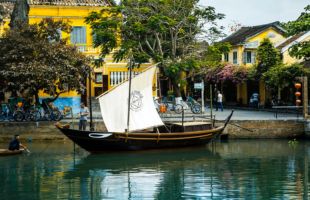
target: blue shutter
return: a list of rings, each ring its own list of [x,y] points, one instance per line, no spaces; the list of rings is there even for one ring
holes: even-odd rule
[[[86,44],[86,27],[79,26],[77,27],[73,27],[71,34],[71,43],[74,44]]]
[[[86,44],[86,27],[81,27],[80,42],[82,44]]]
[[[252,52],[252,63],[256,63],[256,52]]]
[[[74,27],[73,26],[72,31],[70,35],[70,40],[71,44],[75,44],[77,40],[76,41],[77,36],[76,27]]]
[[[238,54],[235,50],[235,52],[233,52],[233,64],[238,64]]]
[[[246,64],[247,58],[247,54],[245,50],[243,53],[243,63]]]

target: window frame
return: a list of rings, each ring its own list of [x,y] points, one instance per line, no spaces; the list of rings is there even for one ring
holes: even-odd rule
[[[97,84],[102,83],[103,83],[103,74],[100,72],[95,72],[95,83],[99,83]],[[98,75],[102,76],[101,77],[101,81],[98,81],[98,77],[100,77]]]
[[[246,51],[246,61],[247,65],[248,63],[252,63],[252,51]]]
[[[233,64],[238,64],[238,52],[237,51],[233,51]]]
[[[225,62],[229,62],[229,53],[224,53],[224,60]]]
[[[71,44],[77,44],[77,45],[81,44],[85,44],[87,43],[87,39],[86,26],[74,26],[73,25],[72,30],[70,34],[70,40]],[[81,33],[83,33],[83,37],[79,37],[77,33],[79,33],[74,31],[78,29],[80,29]],[[81,40],[79,42],[78,38],[79,39]],[[77,41],[72,41],[75,40]]]

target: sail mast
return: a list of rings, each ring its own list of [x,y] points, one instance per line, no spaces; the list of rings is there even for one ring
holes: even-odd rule
[[[128,106],[127,121],[127,132],[126,130],[127,134],[129,131],[130,115],[130,111],[131,95],[131,83],[132,79],[131,81],[132,77],[132,58],[130,58],[129,65],[129,85],[128,100]]]

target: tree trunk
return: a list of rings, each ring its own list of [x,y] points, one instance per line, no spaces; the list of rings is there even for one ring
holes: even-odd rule
[[[177,80],[172,80],[172,84],[175,95],[175,97],[181,97],[181,90],[177,82],[175,81]]]
[[[36,105],[40,105],[39,97],[38,92],[37,90],[35,93],[35,103]]]
[[[279,103],[281,99],[281,89],[282,88],[278,87],[277,96],[277,103]]]
[[[29,15],[29,7],[28,0],[18,0],[17,2],[16,0],[13,11],[11,15],[11,20],[9,26],[10,24],[11,29],[16,29],[24,24],[28,24],[29,20],[28,13]]]

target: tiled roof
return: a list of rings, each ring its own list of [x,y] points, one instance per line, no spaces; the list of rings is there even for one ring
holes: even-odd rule
[[[29,4],[32,5],[55,5],[72,6],[109,6],[113,5],[113,1],[107,0],[28,0]],[[17,0],[0,0],[0,4],[3,5],[3,4],[12,3],[16,1]]]
[[[301,33],[294,35],[293,36],[288,38],[283,42],[276,47],[281,50],[283,48],[296,40],[300,37],[305,34],[305,32],[301,32]]]
[[[107,6],[112,5],[111,1],[107,0],[31,0],[29,1],[30,5],[59,5],[76,6]]]
[[[283,34],[285,33],[285,30],[280,26],[279,22],[275,22],[271,23],[262,25],[246,27],[242,27],[237,31],[229,36],[222,40],[222,42],[228,42],[233,45],[243,44],[244,43],[246,39],[259,33],[268,28],[272,27],[276,29],[279,32]]]
[[[42,5],[61,6],[111,6],[114,4],[113,1],[107,0],[28,0],[29,4],[32,5]],[[14,6],[14,2],[18,0],[0,0],[0,23],[2,18],[9,18],[11,13],[12,13]]]

